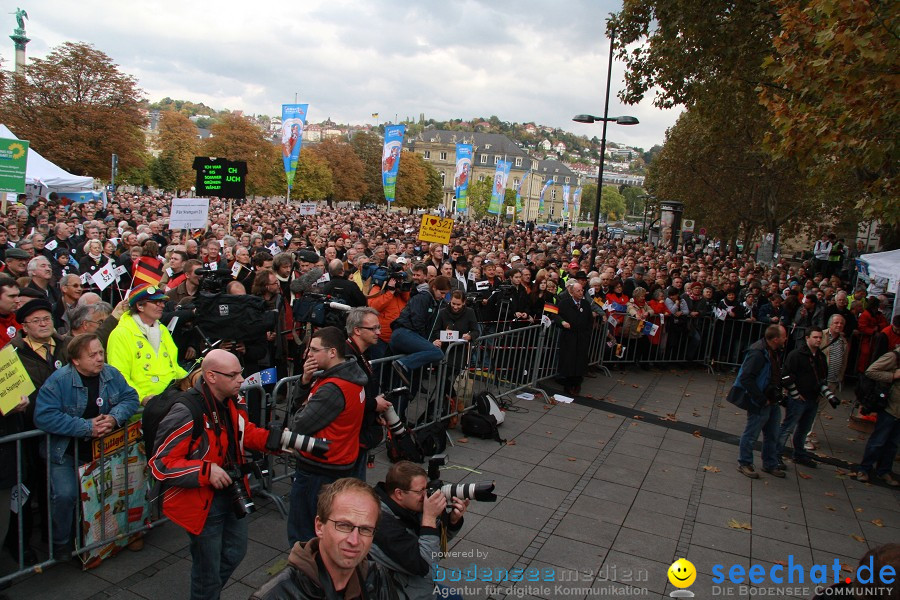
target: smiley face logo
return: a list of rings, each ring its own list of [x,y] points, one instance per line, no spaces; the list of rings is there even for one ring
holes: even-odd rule
[[[686,588],[692,585],[696,578],[697,573],[696,569],[692,563],[684,558],[680,558],[673,563],[669,568],[667,572],[668,578],[671,584],[678,588]]]

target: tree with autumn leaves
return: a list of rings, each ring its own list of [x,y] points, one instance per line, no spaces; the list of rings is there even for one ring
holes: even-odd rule
[[[818,225],[828,219],[870,217],[896,226],[900,220],[896,197],[898,95],[896,91],[898,37],[895,28],[900,4],[869,0],[727,0],[716,3],[684,3],[677,0],[626,0],[622,10],[610,18],[609,31],[615,38],[618,57],[626,63],[626,88],[620,95],[625,102],[636,103],[652,92],[657,107],[685,106],[687,110],[668,133],[666,144],[649,169],[648,186],[658,198],[684,201],[689,215],[712,220],[711,232],[720,235],[772,231],[781,226]]]

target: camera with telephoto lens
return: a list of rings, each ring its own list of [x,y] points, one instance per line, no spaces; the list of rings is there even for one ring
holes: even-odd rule
[[[266,443],[266,447],[267,451],[272,452],[296,450],[298,452],[305,452],[310,454],[317,458],[324,459],[331,443],[328,439],[317,438],[293,432],[287,429],[283,429],[277,424],[270,426],[269,433]]]
[[[831,391],[827,384],[822,384],[820,388],[820,393],[829,403],[833,408],[837,408],[841,404],[841,400]]]
[[[201,268],[195,270],[194,274],[200,278],[198,291],[216,294],[223,293],[227,284],[234,278],[231,269],[213,269]]]
[[[391,435],[395,437],[401,437],[407,434],[406,428],[393,406],[391,406],[381,413]],[[392,405],[395,404],[394,399],[408,391],[407,387],[403,386],[394,389],[384,394],[386,400],[388,400]]]
[[[445,484],[440,478],[440,467],[446,464],[446,454],[439,454],[429,458],[427,471],[428,475],[427,493],[429,497],[436,491],[440,491],[449,503],[453,498],[468,499],[485,502],[495,502],[498,498],[493,492],[496,484],[492,481],[484,481],[472,483]]]
[[[407,292],[411,291],[413,284],[408,272],[403,267],[401,264],[391,263],[389,267],[390,271],[389,275],[389,279],[394,279],[395,281],[394,289],[399,292]]]
[[[224,469],[233,482],[226,488],[229,492],[231,499],[233,512],[239,520],[256,511],[256,505],[248,493],[243,483],[243,477],[251,473],[261,480],[264,476],[268,475],[268,470],[265,466],[255,462],[251,462]]]
[[[801,395],[792,376],[786,375],[781,378],[781,385],[787,393],[787,398],[783,398],[781,402],[782,406],[787,406],[787,400],[790,399],[796,401],[802,401]]]

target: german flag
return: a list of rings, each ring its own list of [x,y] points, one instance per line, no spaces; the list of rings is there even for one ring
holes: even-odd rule
[[[153,286],[158,286],[162,278],[163,272],[163,263],[156,258],[143,256],[138,259],[134,269],[134,273],[132,286],[142,283],[147,283]]]
[[[165,285],[165,291],[167,292],[176,288],[183,282],[186,280],[186,274],[182,272],[176,275],[172,278],[167,281]]]
[[[554,314],[558,314],[559,310],[557,306],[553,304],[549,303],[545,303],[543,311],[549,313]]]

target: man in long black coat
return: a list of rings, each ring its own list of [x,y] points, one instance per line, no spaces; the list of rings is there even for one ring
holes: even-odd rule
[[[576,395],[580,393],[582,382],[588,367],[590,339],[592,330],[593,315],[589,302],[585,299],[583,286],[575,280],[571,280],[567,283],[566,292],[559,297],[557,323],[561,327],[559,353],[559,375],[564,378],[564,392],[569,395]]]

